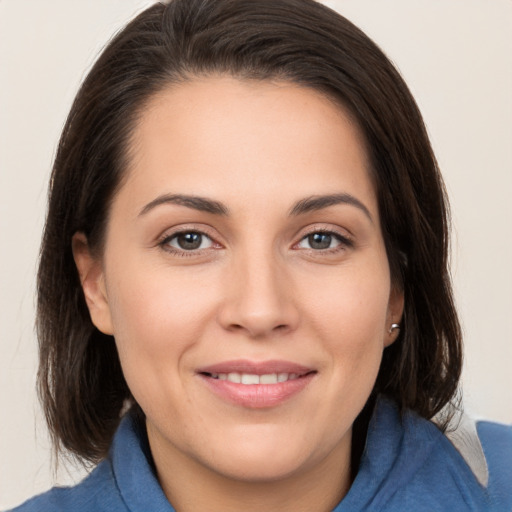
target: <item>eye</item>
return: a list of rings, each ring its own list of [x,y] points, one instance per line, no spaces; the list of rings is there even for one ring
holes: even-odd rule
[[[209,248],[213,246],[213,241],[206,234],[195,231],[189,231],[177,233],[167,238],[163,241],[163,245],[171,247],[178,250],[187,251],[191,251],[205,249]]]
[[[297,245],[297,247],[305,249],[322,250],[334,249],[342,245],[349,245],[349,241],[343,237],[335,233],[318,231],[309,234],[302,239]]]

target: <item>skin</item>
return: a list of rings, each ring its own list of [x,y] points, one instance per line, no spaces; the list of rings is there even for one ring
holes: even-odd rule
[[[403,295],[392,286],[373,184],[370,178],[364,144],[358,129],[344,110],[317,92],[288,83],[250,82],[222,76],[199,79],[166,89],[153,98],[132,135],[130,167],[111,207],[103,255],[94,258],[82,233],[74,236],[73,249],[92,320],[102,332],[114,335],[128,386],[147,416],[147,430],[160,484],[177,511],[292,510],[331,510],[349,490],[352,424],[368,397],[375,382],[384,348],[395,340],[397,332],[389,333],[390,324],[401,321]],[[286,360],[314,369],[314,376],[299,393],[273,407],[253,408],[234,404],[213,393],[196,371],[199,367],[236,359],[255,361]],[[184,194],[217,200],[229,211],[225,216],[170,202],[153,203],[165,194]],[[343,202],[297,214],[289,212],[302,199],[334,193],[349,195],[361,204]],[[176,232],[205,232],[200,249],[180,250]],[[311,244],[310,233],[332,232],[328,249]]]

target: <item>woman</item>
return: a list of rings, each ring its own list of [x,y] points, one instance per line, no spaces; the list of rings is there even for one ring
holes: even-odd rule
[[[447,208],[442,181],[418,109],[400,76],[376,46],[346,19],[309,0],[177,0],[145,10],[112,41],[88,75],[72,107],[55,161],[38,281],[38,330],[40,342],[40,390],[55,445],[98,465],[84,482],[71,489],[56,489],[21,506],[19,510],[337,510],[508,510],[512,505],[511,475],[512,433],[504,427],[481,423],[470,442],[478,455],[471,457],[443,433],[449,420],[428,421],[454,400],[461,368],[461,338],[447,270]]]

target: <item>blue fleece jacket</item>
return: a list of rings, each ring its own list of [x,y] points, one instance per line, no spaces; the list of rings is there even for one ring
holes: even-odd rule
[[[476,427],[485,457],[486,474],[484,481],[476,476],[459,452],[445,435],[432,423],[411,412],[401,416],[393,403],[385,399],[379,399],[369,426],[366,445],[357,476],[348,493],[333,512],[378,511],[409,511],[420,512],[447,511],[452,512],[465,511],[512,512],[512,427],[481,421]],[[11,512],[175,512],[166,498],[154,474],[145,431],[128,415],[122,421],[114,439],[108,458],[98,465],[87,478],[74,487],[55,488],[26,502]]]

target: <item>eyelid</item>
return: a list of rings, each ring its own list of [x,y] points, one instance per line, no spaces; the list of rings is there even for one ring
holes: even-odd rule
[[[200,226],[192,224],[188,225],[180,225],[166,230],[157,238],[156,245],[166,252],[181,256],[194,256],[213,249],[219,249],[224,247],[210,231],[212,231],[203,225]],[[207,248],[190,250],[182,249],[170,245],[169,241],[181,234],[185,234],[187,233],[196,233],[206,237],[211,240],[212,246]]]
[[[316,223],[307,226],[299,231],[297,238],[301,239],[309,235],[316,233],[326,233],[335,235],[343,239],[349,240],[353,241],[353,234],[347,229],[333,224],[325,223]]]
[[[202,250],[210,248],[214,245],[214,241],[209,236],[204,233],[202,233],[195,231],[186,231],[184,232],[179,232],[169,237],[167,237],[164,243],[167,244],[174,249],[180,251],[182,250],[186,252],[198,252]],[[201,237],[201,243],[199,248],[193,249],[189,249],[189,250],[179,247],[179,243],[177,242],[177,245],[174,245],[173,242],[178,240],[180,236],[186,235],[193,234],[197,235]],[[201,247],[207,239],[207,241],[211,244],[207,247]]]
[[[212,233],[214,230],[207,225],[185,224],[166,229],[156,240],[156,245],[167,252],[179,255],[188,256],[194,256],[212,250],[216,250],[224,248],[224,244],[218,241],[219,236]],[[322,224],[314,224],[302,229],[301,229],[291,249],[308,251],[325,254],[331,252],[342,251],[354,247],[354,242],[353,235],[345,229],[338,226]],[[212,241],[212,247],[188,250],[170,246],[167,242],[178,235],[192,232],[197,233],[208,238]],[[337,239],[340,243],[336,247],[324,249],[317,249],[299,248],[298,244],[311,235],[317,233],[322,233],[331,235]]]
[[[302,250],[311,251],[319,253],[335,252],[337,250],[344,250],[354,246],[353,236],[347,232],[347,230],[335,226],[322,224],[323,225],[312,225],[301,231],[298,237],[298,241],[293,244],[293,248],[299,250],[298,245],[300,243],[309,236],[316,233],[328,234],[334,236],[339,241],[339,245],[333,248],[323,249],[324,250],[303,248]]]

